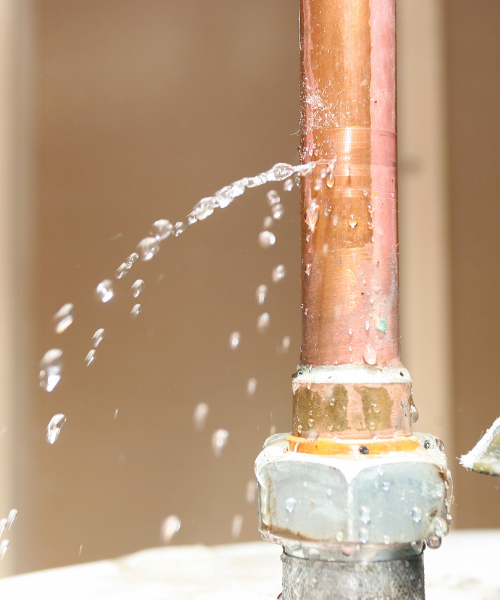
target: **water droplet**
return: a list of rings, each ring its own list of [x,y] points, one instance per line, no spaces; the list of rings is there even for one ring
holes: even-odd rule
[[[278,265],[278,266],[274,268],[272,274],[272,278],[275,283],[280,281],[284,278],[286,274],[286,270],[284,266],[285,265]]]
[[[384,481],[382,484],[382,490],[385,491],[389,491],[390,487],[390,482]]]
[[[411,423],[415,423],[417,422],[419,418],[419,414],[418,410],[414,404],[412,402],[410,406],[411,419]]]
[[[231,350],[235,350],[238,346],[240,342],[241,337],[240,333],[235,331],[230,335],[229,342],[229,346]]]
[[[383,543],[387,545],[391,543],[391,540],[389,536],[387,535],[383,535]]]
[[[54,444],[58,438],[60,431],[62,427],[66,421],[66,417],[62,414],[55,414],[50,421],[47,427],[46,434],[46,439],[50,444]]]
[[[95,348],[97,348],[105,336],[105,330],[101,328],[97,330],[96,331],[92,337],[93,344]]]
[[[233,538],[236,539],[240,537],[243,523],[243,519],[242,515],[238,514],[236,514],[233,518],[232,523],[232,527],[231,529]]]
[[[357,223],[357,220],[354,215],[350,215],[349,220],[348,218],[348,223],[351,228],[352,228],[356,227]]]
[[[285,505],[286,509],[289,513],[292,513],[295,509],[297,502],[296,498],[290,497],[285,501]]]
[[[440,537],[436,536],[429,536],[427,539],[427,544],[430,549],[437,549],[441,546],[442,540]]]
[[[54,315],[53,319],[54,325],[54,329],[57,334],[61,334],[72,324],[74,319],[72,314],[73,310],[73,304],[67,303]]]
[[[250,378],[247,383],[247,389],[246,387],[247,395],[251,396],[255,393],[257,385],[257,379],[255,378]]]
[[[202,402],[197,405],[194,410],[193,415],[193,421],[196,431],[200,432],[204,429],[207,417],[209,412],[209,408],[208,404]]]
[[[335,180],[332,174],[327,178],[326,183],[328,188],[332,189],[335,183]]]
[[[368,529],[364,528],[360,528],[359,533],[359,539],[361,543],[366,544],[369,540],[369,533]]]
[[[141,304],[135,304],[132,308],[130,313],[133,318],[137,317],[140,313],[142,310],[142,308]]]
[[[174,233],[175,237],[177,237],[183,233],[187,228],[187,225],[184,223],[180,221],[178,223],[177,221],[174,227]]]
[[[369,321],[365,321],[365,331],[368,331],[370,329],[370,325]]]
[[[62,350],[54,348],[45,353],[39,365],[39,372],[40,386],[44,388],[48,392],[52,392],[60,380],[63,366],[62,357]]]
[[[281,348],[282,351],[285,355],[287,353],[289,349],[291,344],[291,340],[290,336],[284,336],[282,341]]]
[[[288,164],[284,163],[277,163],[269,172],[268,170],[267,174],[269,181],[275,180],[276,181],[281,181],[291,176],[295,171],[294,167]]]
[[[269,206],[273,207],[274,206],[280,203],[280,197],[276,190],[272,190],[267,193],[267,198]]]
[[[434,520],[433,525],[435,535],[439,537],[443,537],[448,533],[449,527],[447,523],[444,519],[438,517]]]
[[[280,220],[284,213],[284,208],[282,204],[281,203],[273,206],[271,210],[274,219],[276,220]]]
[[[364,197],[367,197],[368,195],[368,191],[365,189],[363,189],[362,193]]]
[[[309,276],[311,272],[312,264],[306,264],[305,268],[305,272],[307,276]]]
[[[257,489],[255,480],[254,479],[247,481],[246,490],[246,499],[249,504],[253,503],[255,501]]]
[[[18,513],[17,509],[13,508],[15,509],[11,509],[9,513],[6,521],[6,525],[7,529],[10,529],[17,518],[18,517]]]
[[[441,452],[444,452],[445,448],[445,446],[443,442],[440,438],[435,438],[436,446]],[[412,403],[412,409],[414,405]],[[415,409],[416,411],[416,406]],[[418,415],[418,410],[417,413]]]
[[[351,335],[353,334],[353,331],[350,327],[348,330],[348,334]]]
[[[352,543],[346,543],[342,544],[341,549],[342,553],[346,556],[349,556],[353,554],[356,550],[356,545]]]
[[[264,229],[268,229],[272,227],[273,223],[273,217],[269,216],[266,216],[263,221],[263,225]]]
[[[165,239],[173,233],[173,226],[169,220],[163,219],[155,221],[152,225],[152,233],[153,237],[160,241]]]
[[[113,283],[110,279],[106,279],[99,283],[95,292],[97,299],[105,303],[106,303],[112,299],[114,295]]]
[[[314,425],[314,421],[313,419],[309,419],[308,423],[309,427],[313,427]]]
[[[216,457],[220,457],[223,448],[227,445],[229,434],[228,430],[221,429],[217,429],[212,435],[212,446],[215,456]]]
[[[371,406],[372,411],[377,414],[380,413],[381,408],[379,407],[381,406],[376,403],[372,403]]]
[[[372,222],[368,221],[367,223],[367,227],[369,230],[373,230],[373,226]]]
[[[96,350],[95,349],[91,349],[86,356],[84,360],[86,366],[89,366],[94,362],[96,354]]]
[[[364,524],[368,524],[371,520],[371,512],[369,508],[365,506],[361,506],[360,511],[360,519]]]
[[[344,534],[343,531],[338,531],[335,536],[336,541],[338,542],[342,542],[344,538]]]
[[[259,305],[261,305],[264,303],[267,293],[268,289],[266,285],[259,285],[256,292],[256,298]]]
[[[134,252],[127,258],[126,262],[129,268],[133,267],[132,266],[136,261],[139,257],[139,255],[135,252]]]
[[[374,366],[377,362],[377,356],[376,349],[372,348],[370,344],[366,344],[365,349],[363,354],[363,358],[366,364]]]
[[[286,180],[285,180],[283,185],[283,189],[286,191],[290,191],[293,189],[294,185],[294,183],[292,179],[290,178]]]
[[[140,241],[137,247],[138,253],[142,261],[148,261],[152,259],[158,252],[160,247],[159,242],[156,238],[152,237],[147,237]]]
[[[307,225],[308,225],[312,232],[314,232],[317,223],[319,218],[319,206],[313,200],[308,207],[306,211],[304,219]]]
[[[411,544],[412,549],[418,552],[422,552],[424,548],[424,544],[422,540],[414,540],[416,541],[412,541]]]
[[[269,314],[266,312],[259,315],[259,316],[257,320],[257,328],[258,332],[262,334],[266,332],[269,326],[270,322],[270,318]]]
[[[10,544],[9,540],[3,540],[0,544],[0,559],[1,561],[4,557],[9,548]]]
[[[118,268],[115,273],[115,275],[116,279],[120,279],[127,275],[130,269],[130,267],[127,262],[123,262]]]
[[[143,280],[139,279],[134,282],[134,283],[131,287],[131,291],[134,298],[138,297],[141,294],[145,287],[145,283]]]
[[[176,533],[180,530],[181,526],[181,520],[175,515],[169,515],[163,522],[161,528],[161,537],[164,543],[169,544]]]
[[[275,244],[276,240],[275,236],[272,232],[268,231],[263,231],[261,232],[260,232],[258,237],[259,245],[263,248],[267,248]]]
[[[321,179],[317,179],[314,181],[313,188],[316,192],[317,191],[321,190],[323,186],[323,182]]]
[[[415,523],[419,523],[422,519],[422,513],[421,509],[417,507],[413,507],[411,511],[411,514],[412,518]]]
[[[299,434],[302,433],[303,428],[302,425],[298,425],[298,428],[297,429]]]
[[[218,199],[215,197],[206,197],[199,201],[195,206],[192,211],[191,216],[196,220],[203,220],[207,218],[211,215],[218,204]]]
[[[369,213],[372,214],[374,213],[374,210],[372,206],[370,205],[369,204],[367,208]]]
[[[7,520],[6,518],[2,518],[1,520],[0,518],[0,536],[2,536],[5,531],[7,527]]]

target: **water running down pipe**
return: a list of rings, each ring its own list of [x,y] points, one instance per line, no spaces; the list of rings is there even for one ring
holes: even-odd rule
[[[283,545],[283,600],[421,600],[425,597],[422,552],[426,544],[437,549],[448,530],[451,480],[440,440],[428,434],[412,434],[411,425],[418,417],[411,395],[411,378],[399,358],[398,254],[397,225],[396,134],[396,63],[395,0],[300,0],[301,85],[301,162],[308,165],[301,182],[303,334],[300,365],[293,379],[293,433],[270,437],[256,461],[259,496],[260,531],[265,539]]]

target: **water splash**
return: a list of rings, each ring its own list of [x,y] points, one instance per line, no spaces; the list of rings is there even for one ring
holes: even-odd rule
[[[134,298],[136,298],[141,294],[145,287],[145,282],[141,279],[137,279],[131,287],[131,291]]]
[[[263,231],[259,234],[258,238],[259,244],[262,248],[268,248],[273,245],[274,245],[276,241],[276,237],[275,236],[272,232],[268,231]]]
[[[148,261],[152,259],[156,255],[160,248],[159,241],[154,237],[147,237],[141,240],[137,246],[137,250],[140,257],[143,261]]]
[[[250,378],[247,383],[247,387],[246,388],[248,397],[249,396],[253,396],[256,390],[257,386],[257,379],[255,378]]]
[[[222,449],[227,445],[229,434],[228,430],[221,429],[217,429],[212,435],[212,446],[214,453],[217,458],[221,456]]]
[[[73,304],[69,303],[63,305],[61,309],[55,314],[53,318],[54,326],[54,331],[58,334],[63,333],[72,324],[74,319],[73,314]]]
[[[95,293],[97,299],[105,303],[109,302],[113,298],[114,294],[113,283],[110,279],[105,279],[97,285]]]
[[[86,356],[84,360],[85,363],[87,367],[91,365],[95,360],[96,355],[96,351],[95,349],[91,349]]]
[[[261,305],[263,304],[265,300],[267,295],[268,289],[266,285],[259,285],[256,292],[256,296],[258,304]]]
[[[47,427],[46,436],[47,443],[54,444],[58,438],[62,427],[65,423],[66,419],[65,415],[61,414],[57,414],[52,417]]]
[[[258,332],[262,334],[266,332],[269,326],[270,322],[270,318],[269,313],[265,312],[265,313],[260,314],[257,320],[257,328]]]
[[[203,402],[197,405],[194,410],[193,415],[193,423],[196,431],[200,432],[204,429],[207,417],[209,412],[209,405]]]
[[[97,348],[103,339],[105,335],[105,329],[101,328],[97,330],[96,331],[92,337],[92,341],[95,349],[96,348]]]
[[[181,526],[181,521],[179,517],[175,515],[169,515],[163,522],[161,528],[161,536],[162,540],[165,544],[169,544],[176,533],[180,530]]]
[[[285,265],[279,265],[273,269],[272,276],[273,282],[275,282],[276,283],[280,281],[284,278],[286,274],[286,270],[284,266]]]
[[[62,355],[63,353],[61,349],[54,348],[45,353],[39,365],[39,378],[40,386],[48,392],[52,392],[60,380],[63,367]]]
[[[235,350],[239,345],[241,337],[241,335],[239,332],[235,331],[230,335],[229,342],[229,346],[231,350]]]
[[[156,240],[161,241],[165,239],[170,236],[173,232],[173,226],[169,220],[163,219],[155,221],[152,225],[152,235]]]
[[[137,317],[141,312],[142,311],[142,307],[141,304],[135,304],[132,308],[130,313],[133,318]]]
[[[240,537],[243,523],[243,519],[242,515],[238,514],[236,514],[233,518],[232,523],[232,527],[231,529],[233,538],[236,539]]]

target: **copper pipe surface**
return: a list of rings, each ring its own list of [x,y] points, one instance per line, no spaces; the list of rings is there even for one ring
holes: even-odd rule
[[[303,328],[301,363],[310,366],[356,364],[395,366],[400,364],[399,353],[397,202],[396,159],[396,65],[395,0],[301,0],[300,13],[301,76],[301,163],[312,163],[302,178],[302,276]]]

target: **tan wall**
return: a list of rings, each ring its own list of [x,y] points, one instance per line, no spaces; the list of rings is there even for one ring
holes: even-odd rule
[[[453,390],[455,433],[457,455],[467,452],[500,413],[498,389],[500,320],[499,316],[500,272],[498,261],[500,256],[498,166],[500,155],[499,73],[500,63],[500,4],[495,0],[472,2],[465,0],[450,0],[446,3],[447,73],[448,99],[448,140],[450,163],[450,197],[452,273]],[[466,472],[460,468],[456,478],[456,492],[459,521],[462,527],[500,527],[498,480]]]
[[[116,285],[116,298],[102,306],[92,296],[96,283],[112,274],[158,218],[182,220],[197,200],[239,177],[254,174],[279,161],[297,161],[298,82],[297,5],[287,0],[182,0],[39,0],[35,1],[36,164],[34,258],[37,267],[30,288],[33,354],[40,358],[49,347],[62,347],[67,358],[63,380],[51,395],[38,389],[35,364],[25,357],[30,389],[18,403],[15,501],[21,515],[12,534],[12,559],[18,572],[114,556],[160,543],[160,524],[168,514],[179,514],[183,525],[174,543],[230,543],[232,516],[244,515],[241,540],[257,539],[255,504],[246,503],[246,483],[253,478],[253,461],[273,424],[279,432],[290,429],[290,377],[297,360],[300,333],[298,199],[294,191],[285,201],[285,218],[274,227],[279,241],[271,250],[259,249],[256,239],[268,210],[263,192],[256,190],[174,240],[168,240],[154,261],[138,265]],[[496,104],[499,4],[494,0],[437,2],[445,12],[441,24],[447,36],[446,77],[442,77],[427,46],[422,58],[434,66],[422,96],[434,117],[448,122],[450,210],[437,213],[451,222],[451,305],[445,307],[449,262],[441,260],[447,244],[431,235],[425,261],[439,260],[427,271],[415,233],[401,264],[411,265],[402,279],[407,334],[418,331],[427,314],[410,290],[423,287],[410,278],[415,268],[422,282],[430,272],[433,283],[422,295],[434,319],[451,314],[453,353],[446,357],[448,328],[441,322],[431,348],[441,365],[453,364],[454,387],[447,416],[453,427],[442,422],[444,399],[446,377],[425,352],[425,341],[403,342],[421,399],[423,428],[449,431],[455,454],[467,451],[498,413],[494,392],[497,313],[495,167],[498,154]],[[462,525],[497,526],[494,481],[462,472],[458,477],[457,504]],[[417,182],[401,172],[401,190],[411,195],[446,183],[422,144],[414,152],[428,161]],[[271,327],[263,337],[256,333],[255,288],[268,283]],[[67,301],[75,304],[75,324],[60,337],[51,331],[50,317]],[[128,289],[137,276],[146,281],[141,315],[133,321],[128,314],[134,301]],[[421,36],[416,35],[408,56],[414,61],[425,34],[440,52],[439,31],[427,31],[424,13],[418,13]],[[54,447],[45,442],[45,426],[57,411],[68,418]],[[213,457],[209,437],[219,426],[230,430],[230,442],[218,460]],[[205,432],[195,433],[191,420],[193,409],[202,400],[211,406]],[[108,331],[90,368],[83,361],[97,327]],[[280,262],[287,266],[287,278],[275,287],[270,280],[271,269]],[[445,167],[443,132],[434,137],[435,158]],[[277,355],[276,346],[285,334],[293,337],[289,355]],[[243,333],[237,352],[228,351],[228,336],[234,329]],[[413,148],[414,121],[406,116],[405,149]],[[253,376],[259,381],[254,398],[245,396],[246,381]],[[403,207],[404,227],[411,227],[414,205]],[[426,110],[407,96],[422,122],[427,123]],[[443,84],[447,84],[448,116],[440,117],[443,99]],[[410,16],[421,0],[401,1]],[[404,78],[410,96],[416,79]],[[425,0],[427,18],[437,6]],[[426,232],[425,211],[418,230]],[[429,300],[438,292],[438,306]]]

